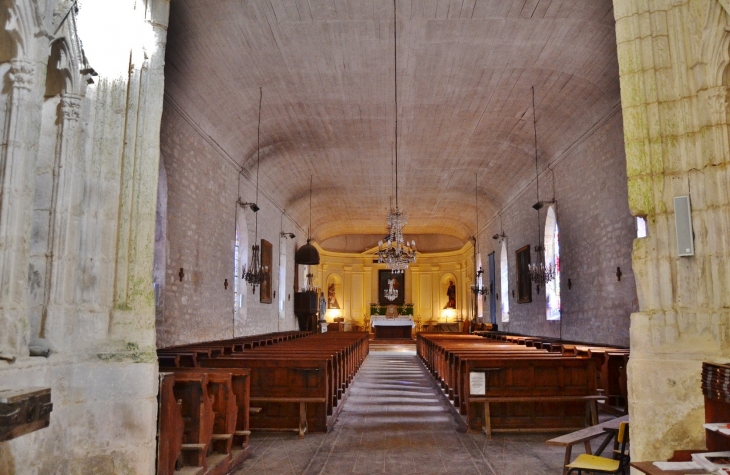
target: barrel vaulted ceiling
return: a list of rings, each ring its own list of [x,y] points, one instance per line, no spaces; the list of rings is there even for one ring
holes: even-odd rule
[[[308,223],[310,175],[314,179],[312,235],[320,240],[342,235],[386,233],[385,219],[391,195],[394,124],[393,0],[176,0],[172,2],[166,61],[166,107],[175,107],[226,156],[220,167],[241,167],[245,176],[255,176],[259,87],[263,87],[260,184],[270,198],[303,226]],[[397,0],[400,209],[410,214],[406,233],[450,235],[465,240],[475,232],[475,173],[479,181],[479,219],[482,224],[533,183],[535,177],[531,86],[536,92],[539,170],[544,170],[617,109],[620,98],[612,0]]]

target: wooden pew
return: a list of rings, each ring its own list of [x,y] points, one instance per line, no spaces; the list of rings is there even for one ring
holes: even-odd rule
[[[158,412],[157,438],[158,442],[157,453],[157,475],[173,475],[180,455],[183,438],[184,424],[182,416],[182,402],[176,401],[173,389],[174,385],[174,374],[168,373],[159,373]]]
[[[213,409],[214,398],[208,394],[208,375],[204,373],[185,372],[176,374],[173,391],[176,400],[181,401],[181,411],[184,423],[183,442],[181,448],[183,464],[190,466],[207,468],[206,460],[209,447],[212,439],[215,416]]]
[[[485,430],[490,438],[493,431],[539,431],[574,428],[597,422],[596,400],[600,398],[597,394],[597,383],[595,362],[590,358],[567,357],[530,346],[520,345],[518,339],[511,343],[465,335],[456,337],[428,334],[427,336],[419,335],[417,346],[420,355],[426,365],[440,381],[447,395],[452,398],[465,416],[470,430]],[[471,395],[469,379],[472,372],[485,372],[486,390],[485,395]]]
[[[337,404],[367,354],[368,334],[349,332],[310,336],[312,337],[285,342],[269,347],[258,347],[235,354],[197,360],[202,367],[219,368],[249,368],[251,372],[251,402],[262,409],[251,417],[251,428],[255,430],[294,430],[302,437],[308,431],[327,431],[331,425]]]
[[[168,471],[171,464],[175,466],[174,461],[170,462],[175,457],[178,467],[198,468],[197,475],[221,475],[227,473],[240,465],[248,454],[249,386],[249,378],[250,372],[246,369],[225,370],[202,368],[172,368],[170,373],[165,373],[172,384],[172,406],[180,408],[184,423],[184,428],[179,434],[182,444],[178,452],[182,457],[175,456],[170,450],[159,459],[158,474],[173,473]],[[174,435],[160,435],[160,447],[172,446],[175,442]],[[161,416],[175,410],[170,408],[168,395],[166,403],[161,409],[160,425],[165,419]]]

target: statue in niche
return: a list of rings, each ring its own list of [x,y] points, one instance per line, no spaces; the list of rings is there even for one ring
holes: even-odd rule
[[[333,281],[328,287],[328,291],[327,308],[334,309],[339,309],[340,307],[337,301],[336,296],[335,284]]]
[[[446,308],[456,309],[456,288],[453,280],[449,280],[449,285],[447,291],[447,303]]]

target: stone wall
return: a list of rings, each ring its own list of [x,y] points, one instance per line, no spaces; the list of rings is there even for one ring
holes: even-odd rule
[[[0,143],[0,390],[50,386],[54,406],[50,427],[0,444],[0,474],[152,473],[154,469],[157,378],[152,281],[155,200],[159,159],[159,131],[162,108],[164,51],[169,3],[165,0],[122,2],[87,1],[74,10],[75,2],[15,0],[0,5],[0,18],[5,28],[0,34],[0,129],[4,134]],[[49,357],[32,356],[50,351]]]
[[[636,291],[631,261],[632,240],[636,237],[635,222],[628,209],[622,121],[620,109],[608,110],[605,117],[580,141],[574,144],[546,170],[540,176],[540,201],[556,201],[555,207],[560,234],[562,321],[547,321],[545,291],[532,286],[532,302],[519,304],[516,295],[517,276],[515,251],[527,245],[531,246],[531,262],[536,262],[535,246],[538,240],[542,243],[548,204],[539,212],[539,237],[537,212],[531,207],[537,200],[534,182],[501,210],[500,215],[490,221],[480,233],[482,263],[486,272],[489,252],[495,252],[497,292],[501,291],[500,276],[501,240],[494,240],[491,236],[505,232],[509,264],[510,321],[500,328],[520,333],[618,345],[629,346],[629,316],[636,307]],[[501,323],[500,305],[497,301],[497,321]],[[616,275],[619,266],[622,273],[620,282]]]
[[[649,237],[635,242],[633,254],[640,310],[631,316],[631,359],[629,365],[629,403],[631,415],[632,461],[665,459],[678,449],[704,448],[704,403],[700,387],[701,361],[727,362],[730,354],[730,232],[728,109],[727,89],[730,34],[727,29],[730,4],[725,0],[679,0],[668,2],[614,0],[624,122],[630,205],[632,214],[648,218]],[[696,253],[691,257],[677,257],[673,197],[690,196]]]
[[[162,315],[157,326],[158,343],[160,347],[239,336],[297,329],[296,319],[293,313],[294,269],[295,246],[305,244],[306,234],[261,192],[257,200],[255,186],[234,167],[221,150],[213,146],[196,126],[194,119],[182,114],[168,98],[165,103],[161,136],[162,155],[167,173],[167,251]],[[272,243],[272,292],[277,291],[270,304],[260,302],[260,287],[255,292],[240,279],[241,269],[234,270],[234,248],[237,220],[249,244],[241,249],[242,264],[256,238],[256,216],[249,208],[236,204],[240,196],[241,202],[258,202],[258,240],[264,239]],[[287,246],[287,280],[284,318],[279,318],[279,245]],[[243,305],[238,309],[234,304],[234,278],[239,279],[239,287],[243,292]],[[280,232],[294,232],[296,239],[281,238]],[[180,268],[184,274],[181,281]]]

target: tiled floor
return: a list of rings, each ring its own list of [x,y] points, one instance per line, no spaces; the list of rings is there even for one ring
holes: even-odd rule
[[[482,435],[458,432],[455,417],[437,391],[429,375],[413,351],[375,351],[369,355],[356,378],[332,431],[326,434],[308,434],[302,441],[294,434],[254,433],[251,445],[251,455],[237,474],[287,474],[423,474],[560,475],[564,449],[546,446],[545,441],[555,435],[547,434],[525,435],[495,435],[491,442]]]

